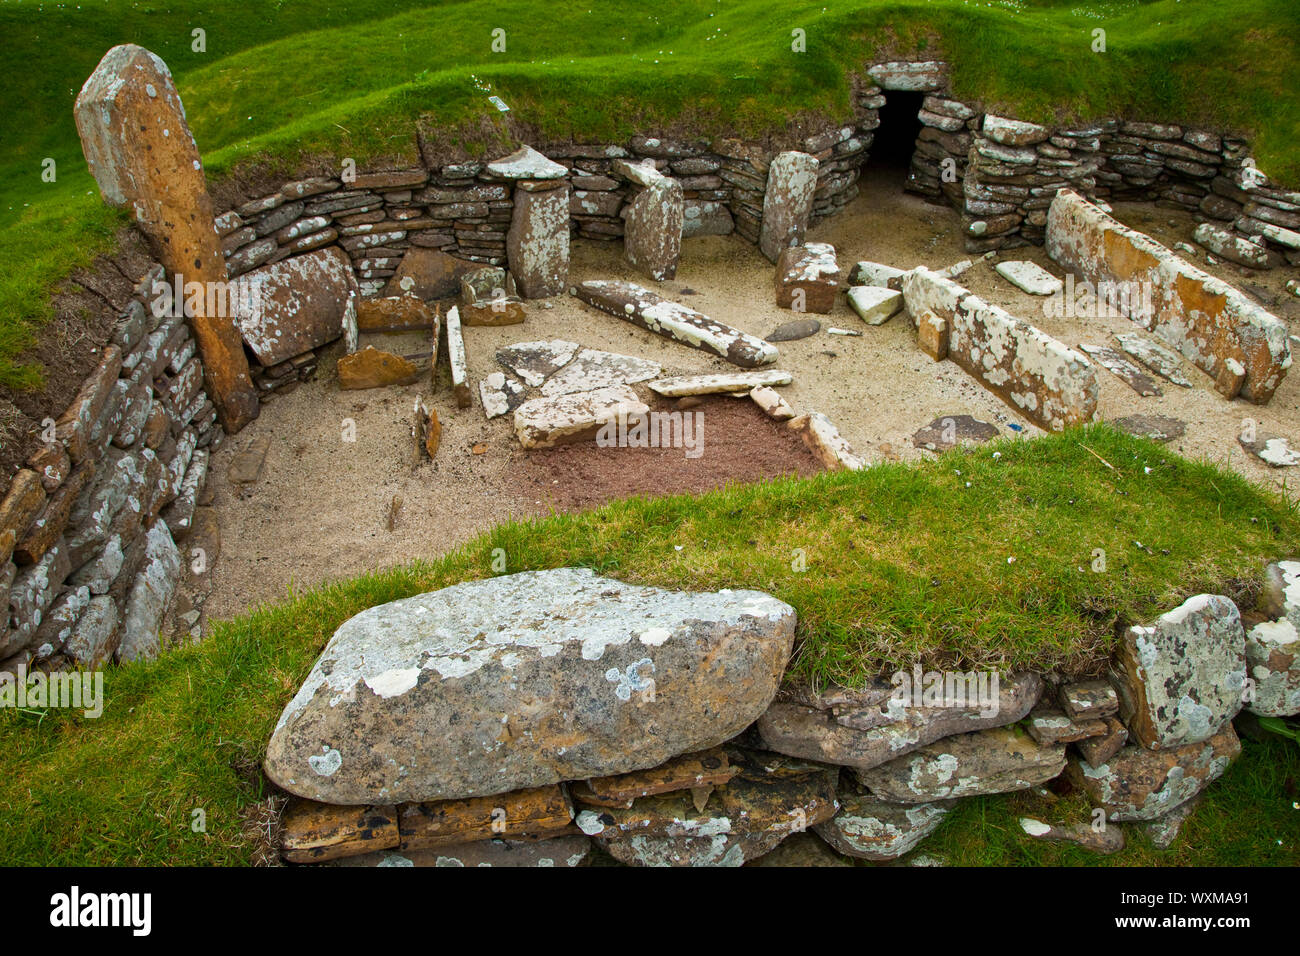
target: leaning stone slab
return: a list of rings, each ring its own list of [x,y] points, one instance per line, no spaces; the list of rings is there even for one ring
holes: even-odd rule
[[[1258,404],[1267,404],[1292,364],[1286,325],[1225,283],[1206,274],[1145,235],[1124,226],[1070,190],[1061,189],[1050,205],[1046,234],[1047,252],[1055,261],[1083,275],[1089,282],[1134,284],[1137,289],[1149,289],[1151,294],[1120,296],[1117,301],[1126,304],[1130,318],[1158,336],[1218,382],[1228,362],[1238,363],[1244,372],[1240,395]]]
[[[620,417],[634,418],[643,415],[650,410],[629,386],[618,385],[594,390],[532,399],[515,409],[515,433],[524,448],[549,448],[559,444],[593,438],[603,425]]]
[[[453,395],[458,408],[469,408],[472,402],[471,394],[468,383],[468,367],[466,350],[460,321],[459,308],[453,305],[447,312],[445,321],[448,361],[452,379]]]
[[[753,372],[708,374],[679,376],[650,381],[647,386],[657,394],[667,397],[724,393],[749,392],[757,387],[789,385],[792,381],[792,373],[773,369]]]
[[[359,293],[349,258],[340,249],[331,247],[288,258],[245,274],[235,281],[239,291],[238,324],[245,341],[263,366],[275,365],[335,340],[342,335],[342,320],[351,298]]]
[[[770,260],[775,263],[786,248],[803,244],[812,210],[817,183],[819,161],[813,156],[798,151],[787,151],[779,154],[773,159],[769,168],[764,195],[759,243],[760,250]]]
[[[995,271],[1006,280],[1028,294],[1042,296],[1047,296],[1062,292],[1063,282],[1035,263],[1028,261],[1013,261],[1001,261],[995,265]]]
[[[0,632],[0,660],[31,646],[45,614],[55,601],[71,569],[68,555],[69,549],[65,541],[60,540],[43,555],[41,559],[18,574],[9,590],[8,612],[10,626],[6,632]]]
[[[858,782],[879,799],[897,803],[926,803],[947,799],[1025,790],[1053,779],[1064,770],[1066,763],[1065,746],[1041,746],[1026,733],[1014,727],[1000,727],[946,738],[872,769],[855,771]]]
[[[278,786],[311,799],[345,804],[471,797],[655,767],[673,756],[718,745],[739,733],[765,709],[776,692],[793,644],[795,613],[789,606],[759,591],[680,592],[630,585],[580,569],[554,569],[469,582],[366,610],[341,625],[281,717],[268,747],[265,771]]]
[[[1095,371],[1085,357],[1035,327],[987,303],[959,285],[927,269],[919,267],[906,275],[902,287],[909,312],[915,317],[931,312],[948,324],[948,356],[1020,413],[1049,430],[1058,431],[1068,426],[1092,420],[1096,414],[1098,391]]]
[[[551,297],[562,293],[567,282],[570,258],[569,239],[569,188],[566,182],[557,188],[540,191],[515,190],[511,224],[507,236],[507,259],[520,295],[530,299]]]
[[[581,301],[662,336],[717,355],[737,365],[749,368],[772,364],[778,359],[777,348],[758,338],[725,325],[681,304],[664,299],[655,293],[632,283],[615,280],[589,280],[575,287],[574,293]]]
[[[944,802],[925,804],[906,804],[890,803],[842,787],[836,796],[841,808],[830,821],[817,825],[816,832],[834,849],[849,856],[879,862],[894,860],[913,850],[939,827],[952,804]]]
[[[654,173],[654,178],[623,208],[624,230],[624,254],[627,262],[656,281],[672,279],[676,273],[680,252],[684,221],[684,200],[682,187],[679,181]]]
[[[757,727],[764,743],[771,750],[802,758],[863,769],[873,768],[918,748],[953,735],[997,727],[1016,722],[1028,714],[1042,693],[1043,683],[1038,674],[1028,673],[1000,679],[994,699],[990,680],[983,690],[967,681],[944,700],[927,705],[903,700],[892,683],[879,680],[858,691],[832,687],[816,693],[806,688],[785,691],[760,719]]]
[[[805,444],[824,467],[829,470],[845,470],[856,471],[866,467],[866,461],[857,454],[831,421],[823,413],[813,412],[790,419],[786,426],[801,433]]]
[[[1165,750],[1205,741],[1220,731],[1241,709],[1246,674],[1245,637],[1237,606],[1225,596],[1203,594],[1191,598],[1179,607],[1158,617],[1152,626],[1130,626],[1123,633],[1117,660],[1123,678],[1115,681],[1120,698],[1120,712],[1135,741],[1148,749]]]
[[[1072,758],[1069,762],[1069,780],[1086,792],[1094,805],[1103,809],[1108,819],[1115,822],[1150,821],[1167,814],[1196,796],[1208,785],[1219,778],[1241,751],[1241,745],[1230,723],[1209,740],[1160,751],[1152,751],[1140,746],[1126,746],[1105,763],[1096,765]]]
[[[1163,391],[1153,378],[1118,352],[1106,347],[1081,343],[1079,348],[1140,395],[1144,397],[1161,396]]]
[[[827,243],[810,243],[786,248],[778,256],[775,277],[775,294],[778,307],[821,314],[830,314],[839,288],[838,277],[839,270],[834,247]]]
[[[592,349],[583,349],[563,368],[548,378],[541,388],[544,397],[592,390],[615,385],[629,385],[655,378],[662,373],[662,367],[657,363],[632,356]]]
[[[882,325],[903,308],[903,297],[900,291],[874,286],[856,286],[849,289],[847,299],[850,306],[868,325]]]
[[[1136,333],[1125,333],[1116,335],[1116,339],[1124,351],[1150,370],[1176,385],[1191,388],[1192,384],[1181,371],[1181,360],[1179,355],[1156,342]]]
[[[482,264],[454,257],[437,249],[415,246],[405,251],[394,275],[388,280],[383,293],[385,297],[414,296],[423,300],[442,299],[457,295],[462,277],[481,268]]]
[[[848,278],[848,283],[851,287],[860,286],[868,286],[901,290],[903,278],[907,271],[883,264],[870,261],[859,261],[850,271]]]

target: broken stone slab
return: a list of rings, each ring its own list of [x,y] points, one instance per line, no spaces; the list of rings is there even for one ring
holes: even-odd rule
[[[1136,333],[1125,333],[1116,335],[1116,339],[1124,351],[1150,370],[1176,385],[1191,388],[1192,384],[1181,371],[1181,360],[1178,354],[1151,340]]]
[[[522,384],[501,372],[493,372],[480,382],[479,387],[480,398],[486,418],[490,420],[515,410],[526,399],[526,391]]]
[[[656,281],[672,279],[676,274],[679,259],[684,220],[684,198],[681,182],[656,174],[657,178],[644,188],[623,208],[622,215],[624,222],[624,256],[628,263]]]
[[[447,312],[445,322],[448,359],[452,379],[453,395],[458,408],[469,408],[472,403],[471,393],[468,383],[468,366],[465,346],[460,321],[459,308],[453,305]]]
[[[392,353],[369,346],[359,351],[339,358],[337,365],[340,390],[354,390],[414,384],[420,377],[420,370],[412,361]]]
[[[776,303],[778,307],[792,309],[797,312],[814,312],[820,314],[830,314],[839,288],[838,277],[839,270],[834,247],[827,243],[809,243],[805,245],[787,247],[778,256],[775,280]]]
[[[1186,430],[1185,423],[1178,419],[1162,415],[1137,414],[1113,420],[1112,424],[1129,434],[1161,442],[1167,442],[1184,435]]]
[[[790,419],[786,426],[799,432],[806,446],[827,470],[844,470],[857,471],[866,467],[866,461],[857,454],[831,421],[823,413],[813,412]]]
[[[1290,367],[1291,355],[1286,325],[1225,283],[1206,274],[1146,236],[1124,226],[1069,189],[1061,189],[1050,203],[1046,235],[1047,251],[1054,261],[1083,275],[1088,282],[1150,291],[1150,294],[1119,296],[1131,319],[1151,331],[1218,382],[1230,361],[1240,366],[1242,373],[1240,395],[1257,404],[1267,403]]]
[[[885,288],[869,286],[855,286],[848,290],[847,299],[850,306],[868,325],[878,326],[883,324],[903,308],[903,297],[901,292]]]
[[[519,839],[543,839],[572,833],[573,808],[565,789],[557,784],[492,795],[406,804],[397,808],[402,851],[427,850],[489,840],[495,837]]]
[[[227,476],[231,483],[237,485],[248,485],[256,482],[260,476],[271,446],[271,438],[267,436],[259,436],[251,441],[245,449],[235,454],[231,461]]]
[[[939,827],[952,805],[948,802],[913,804],[888,803],[872,796],[841,788],[837,794],[840,808],[832,819],[815,827],[817,834],[837,851],[851,857],[879,862],[892,861],[912,851]]]
[[[766,337],[765,341],[775,343],[798,340],[809,337],[821,330],[821,323],[814,319],[804,319],[782,324]]]
[[[1065,746],[1041,746],[1022,730],[1009,726],[956,735],[922,747],[874,768],[854,770],[857,780],[877,798],[890,802],[912,804],[1030,789],[1057,777],[1066,767]]]
[[[468,582],[365,610],[340,626],[294,698],[285,708],[268,747],[265,771],[278,786],[311,799],[346,804],[464,798],[651,768],[679,754],[712,748],[738,734],[766,708],[777,689],[793,645],[795,613],[789,606],[757,591],[675,592],[626,584],[583,569],[560,568]]]
[[[773,389],[767,386],[757,386],[749,392],[750,398],[771,418],[777,421],[788,421],[795,417],[795,411],[783,397]]]
[[[458,294],[460,278],[481,268],[483,264],[454,257],[437,249],[414,246],[405,251],[395,272],[384,287],[384,296],[389,298],[410,295],[422,300],[432,300],[449,298]]]
[[[46,506],[47,495],[38,473],[30,469],[19,469],[10,481],[8,490],[0,502],[0,556],[8,563],[18,542],[27,535],[29,528]]]
[[[262,366],[272,366],[333,341],[342,335],[342,320],[350,298],[359,294],[356,279],[348,256],[336,247],[328,247],[258,268],[236,280],[240,292],[236,320],[245,341]]]
[[[540,192],[516,190],[511,222],[506,241],[507,260],[520,295],[527,299],[545,298],[562,293],[567,283],[570,259],[569,200],[569,186],[565,182],[561,187]]]
[[[917,336],[918,348],[935,361],[941,361],[948,357],[949,343],[949,326],[946,320],[927,310],[917,318]]]
[[[631,418],[643,416],[649,409],[628,385],[618,385],[594,390],[532,399],[515,409],[515,433],[524,448],[550,448],[558,444],[591,439],[605,425],[620,418]]]
[[[603,388],[615,385],[629,385],[655,378],[662,373],[662,367],[657,363],[631,356],[591,349],[583,349],[560,370],[551,375],[542,386],[542,394],[548,397]]]
[[[702,808],[697,808],[689,791],[678,791],[636,799],[630,808],[582,805],[580,799],[576,824],[615,859],[636,866],[739,866],[768,852],[793,833],[803,832],[831,818],[836,808],[836,771],[771,754],[751,754],[732,747],[727,752],[738,773],[728,782],[715,787]]]
[[[813,156],[798,151],[787,151],[778,154],[772,161],[768,171],[763,201],[759,241],[760,251],[775,264],[786,249],[803,244],[812,211],[820,162]]]
[[[880,679],[859,690],[830,687],[816,693],[807,688],[787,689],[758,721],[758,731],[767,748],[793,756],[862,769],[875,767],[918,748],[950,736],[1012,724],[1026,716],[1042,694],[1043,682],[1037,674],[1026,673],[999,679],[995,697],[991,679],[982,686],[966,681],[939,695],[950,699],[925,704],[899,694],[896,685]]]
[[[179,580],[181,568],[181,557],[166,522],[159,518],[149,530],[145,540],[144,565],[137,575],[127,600],[122,621],[122,636],[116,655],[119,662],[156,659],[162,648],[161,626]]]
[[[790,372],[774,369],[751,372],[723,373],[678,376],[650,381],[646,386],[657,394],[666,397],[743,392],[750,393],[754,388],[787,385],[794,380]]]
[[[91,669],[97,668],[110,660],[117,648],[121,618],[121,612],[117,603],[110,595],[102,594],[93,597],[80,617],[63,649],[63,653],[75,664]]]
[[[1061,292],[1064,286],[1062,280],[1052,275],[1040,266],[1030,261],[1010,260],[998,262],[994,267],[996,272],[1013,285],[1030,295],[1043,296],[1053,295]]]
[[[664,299],[655,293],[632,283],[615,280],[589,280],[575,287],[574,293],[579,300],[657,334],[714,354],[742,367],[750,368],[776,363],[778,352],[774,346],[746,333],[739,331],[678,303]]]
[[[1278,435],[1258,432],[1254,427],[1247,425],[1238,436],[1238,441],[1242,448],[1270,466],[1276,468],[1289,467],[1300,463],[1300,454],[1290,446],[1289,439]]]
[[[1245,637],[1239,612],[1234,602],[1220,595],[1200,594],[1157,618],[1151,626],[1129,626],[1123,633],[1117,657],[1120,712],[1135,741],[1151,750],[1168,750],[1207,740],[1219,732],[1241,709],[1246,674]]]
[[[541,153],[526,144],[513,153],[500,159],[489,162],[484,171],[491,177],[508,180],[551,180],[564,178],[568,172],[566,167],[549,159]]]
[[[963,414],[943,416],[935,419],[928,425],[914,433],[912,439],[914,447],[937,452],[942,452],[966,443],[982,444],[998,436],[1000,432],[996,425]]]
[[[1021,414],[1048,430],[1058,431],[1068,426],[1092,420],[1096,413],[1098,388],[1094,369],[1084,356],[1031,325],[987,303],[958,284],[922,267],[909,272],[903,282],[906,305],[914,317],[930,311],[948,324],[948,356]]]
[[[1269,269],[1272,264],[1267,247],[1262,243],[1257,243],[1210,223],[1200,223],[1193,232],[1193,240],[1214,254],[1240,265],[1255,269]]]
[[[539,387],[553,374],[571,361],[581,347],[578,343],[558,340],[525,342],[498,349],[495,355],[497,362],[522,380],[529,387]]]
[[[1118,352],[1106,347],[1081,343],[1078,347],[1140,395],[1144,397],[1161,396],[1164,392],[1152,378]]]
[[[883,264],[869,261],[859,261],[851,270],[848,277],[848,283],[851,287],[858,286],[865,286],[887,288],[901,291],[903,278],[907,271]]]
[[[1124,850],[1125,841],[1122,829],[1118,827],[1106,827],[1094,828],[1091,824],[1083,823],[1061,824],[1049,824],[1033,818],[1020,818],[1019,823],[1024,833],[1036,839],[1047,842],[1070,843],[1104,855],[1109,855]]]
[[[398,847],[400,842],[396,807],[391,805],[343,806],[301,800],[292,802],[282,817],[280,851],[283,861],[291,863],[316,863],[352,857]]]
[[[693,800],[701,795],[696,791],[712,792],[713,788],[728,783],[741,769],[731,765],[726,749],[719,747],[704,752],[688,754],[673,758],[658,767],[622,775],[601,777],[570,783],[569,788],[575,801],[582,806],[631,808],[636,800],[644,797],[684,790],[692,791]],[[702,810],[697,798],[696,810]]]
[[[1166,750],[1154,751],[1135,745],[1126,746],[1103,764],[1096,765],[1072,758],[1069,762],[1068,773],[1070,781],[1086,792],[1093,805],[1101,808],[1111,822],[1150,821],[1169,813],[1199,794],[1208,785],[1219,778],[1241,751],[1241,745],[1231,725],[1227,724],[1219,733],[1207,740]]]

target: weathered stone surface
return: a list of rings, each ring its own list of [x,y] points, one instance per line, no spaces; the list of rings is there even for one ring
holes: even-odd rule
[[[72,635],[75,624],[85,610],[91,598],[88,587],[64,589],[48,610],[43,614],[41,623],[29,644],[38,659],[48,658],[60,651]]]
[[[1106,347],[1081,343],[1078,348],[1117,377],[1141,396],[1147,397],[1163,395],[1163,391],[1153,378],[1118,352]]]
[[[339,358],[337,368],[340,389],[353,390],[412,384],[420,378],[420,371],[414,363],[403,357],[369,346],[359,351]]]
[[[591,349],[583,349],[560,370],[551,375],[541,387],[542,394],[548,397],[603,388],[616,385],[629,385],[655,378],[662,373],[662,367],[657,363],[631,356]]]
[[[727,751],[738,772],[731,781],[715,788],[702,809],[696,807],[690,791],[677,791],[638,799],[628,808],[578,806],[577,825],[616,859],[629,864],[647,866],[739,866],[764,854],[794,833],[803,832],[829,819],[836,810],[834,770],[767,754],[752,754],[732,748]]]
[[[1095,766],[1099,766],[1112,758],[1124,747],[1128,740],[1128,730],[1118,718],[1114,717],[1103,718],[1106,725],[1106,733],[1078,741],[1075,745],[1085,761]]]
[[[838,277],[839,268],[836,259],[834,247],[826,243],[810,243],[786,248],[778,254],[775,278],[776,305],[800,312],[830,314],[839,288]]]
[[[777,421],[788,421],[795,417],[795,411],[783,397],[773,389],[767,386],[757,386],[749,392],[750,398],[771,418]]]
[[[1026,730],[1035,741],[1044,746],[1071,743],[1097,736],[1103,736],[1107,731],[1107,725],[1103,719],[1070,718],[1061,710],[1048,703],[1040,702],[1031,713],[1025,724]]]
[[[769,168],[763,202],[759,244],[760,251],[775,264],[785,249],[803,244],[812,210],[819,164],[815,157],[802,152],[788,151],[776,155]]]
[[[868,325],[882,325],[903,308],[903,298],[901,292],[885,288],[869,286],[856,286],[849,289],[847,299],[850,306]]]
[[[130,206],[169,276],[181,275],[183,282],[225,283],[228,275],[197,148],[186,120],[184,109],[166,64],[152,53],[134,44],[115,46],[107,52],[77,96],[74,112],[86,159],[106,202],[115,206]],[[235,432],[257,416],[260,406],[237,331],[223,314],[209,315],[206,299],[189,319],[202,354],[209,390],[226,431]]]
[[[1,564],[8,561],[20,539],[25,537],[28,529],[46,505],[47,496],[38,473],[29,469],[20,469],[11,479],[7,493],[0,503],[0,552]]]
[[[620,418],[644,415],[649,409],[629,386],[617,385],[594,390],[533,399],[523,403],[515,411],[515,433],[524,448],[549,448],[559,444],[593,438],[604,423]]]
[[[994,141],[1003,145],[1020,147],[1037,144],[1047,139],[1050,134],[1048,129],[1038,125],[997,116],[987,113],[983,120],[982,129],[985,136]]]
[[[730,235],[734,230],[734,219],[728,207],[723,202],[692,199],[685,199],[683,203],[683,223],[681,235],[683,239],[702,236],[721,235]]]
[[[9,591],[8,609],[10,614],[8,631],[0,634],[0,661],[30,646],[46,612],[54,602],[71,569],[66,542],[58,541],[38,562],[18,573]]]
[[[433,329],[435,322],[435,309],[414,293],[394,296],[360,300],[356,305],[355,313],[358,332],[400,332]]]
[[[842,787],[836,795],[841,808],[831,820],[816,826],[816,833],[836,850],[852,857],[880,862],[894,860],[913,850],[939,827],[951,806],[947,803],[898,804],[886,802]]]
[[[1265,587],[1259,602],[1259,609],[1271,619],[1256,623],[1247,630],[1245,649],[1248,676],[1252,682],[1252,694],[1246,706],[1253,713],[1266,716],[1284,717],[1300,713],[1300,630],[1296,627],[1300,619],[1300,562],[1284,561],[1268,565]]]
[[[78,467],[64,484],[50,496],[40,516],[32,522],[13,551],[13,559],[20,566],[30,565],[39,560],[63,535],[78,497],[94,476],[94,468],[89,462]]]
[[[398,818],[402,851],[427,850],[499,838],[546,838],[572,832],[573,808],[565,789],[556,784],[494,795],[408,804],[399,807]]]
[[[795,833],[781,842],[777,848],[744,865],[754,867],[804,868],[821,867],[850,867],[855,866],[852,861],[836,852],[822,839],[811,833]]]
[[[684,200],[682,186],[678,181],[656,174],[656,178],[652,179],[623,209],[624,229],[624,255],[628,263],[656,281],[671,279],[676,275],[684,223]]]
[[[62,443],[55,442],[42,446],[27,459],[27,467],[38,474],[42,486],[47,493],[55,491],[72,471],[72,462]],[[5,526],[13,529],[12,519],[6,519]],[[0,503],[0,513],[5,507]],[[4,532],[0,532],[1,540]]]
[[[384,297],[395,297],[409,294],[424,300],[443,299],[458,295],[460,279],[465,275],[481,268],[482,264],[457,258],[437,249],[414,246],[405,252],[397,269],[384,288]]]
[[[1119,698],[1114,688],[1108,681],[1100,679],[1061,685],[1058,691],[1057,698],[1064,712],[1073,719],[1093,719],[1110,717],[1119,713]]]
[[[902,279],[907,271],[883,264],[867,261],[859,261],[850,271],[847,283],[851,286],[867,286],[902,290]]]
[[[1200,804],[1202,798],[1199,794],[1168,813],[1156,818],[1143,826],[1143,830],[1156,849],[1165,850],[1171,848],[1176,841],[1182,826]]]
[[[449,368],[451,373],[453,394],[458,408],[469,408],[472,402],[471,394],[468,382],[468,361],[462,332],[458,306],[453,306],[448,310],[445,321]]]
[[[358,295],[358,288],[350,261],[341,250],[332,247],[285,259],[242,276],[238,281],[241,291],[237,320],[245,341],[263,366],[275,365],[337,339],[343,332],[342,318],[352,296]]]
[[[527,145],[523,145],[520,149],[505,157],[488,163],[484,171],[491,177],[509,180],[548,180],[564,178],[568,171],[566,167],[552,161],[538,151]]]
[[[933,92],[946,86],[946,65],[940,61],[892,61],[874,65],[867,70],[872,79],[881,89],[911,92]]]
[[[1052,295],[1062,291],[1063,282],[1032,261],[1009,260],[998,262],[995,266],[995,271],[1006,280],[1028,294],[1040,296]]]
[[[1120,296],[1118,302],[1125,303],[1131,318],[1179,351],[1182,355],[1217,381],[1229,361],[1239,363],[1245,372],[1240,394],[1258,404],[1267,403],[1290,367],[1291,356],[1286,325],[1223,282],[1205,274],[1144,235],[1126,227],[1069,190],[1062,189],[1050,205],[1046,235],[1047,251],[1055,261],[1082,274],[1090,283],[1130,283],[1153,290],[1151,295]]]
[[[1168,416],[1158,415],[1136,414],[1113,420],[1112,424],[1124,431],[1135,436],[1148,438],[1160,442],[1168,442],[1185,434],[1186,426],[1181,420]]]
[[[758,387],[788,385],[794,380],[790,372],[772,369],[752,372],[724,373],[678,376],[650,381],[647,386],[658,395],[669,397],[724,393],[749,392]]]
[[[1221,775],[1240,753],[1241,744],[1229,723],[1219,733],[1207,740],[1162,751],[1152,751],[1140,746],[1126,746],[1104,764],[1095,765],[1075,759],[1069,761],[1069,780],[1086,792],[1093,803],[1105,811],[1108,819],[1115,822],[1150,821],[1166,814],[1190,800]]]
[[[949,322],[926,309],[917,319],[918,347],[935,361],[941,361],[947,358],[949,349]]]
[[[1200,223],[1193,233],[1193,240],[1218,256],[1241,265],[1256,269],[1266,269],[1270,267],[1270,256],[1264,243],[1257,243],[1209,223]]]
[[[1125,841],[1122,829],[1118,827],[1105,827],[1098,829],[1087,823],[1051,824],[1032,818],[1021,818],[1019,822],[1022,829],[1029,836],[1047,842],[1071,843],[1104,855],[1113,854],[1124,849]]]
[[[1290,440],[1283,436],[1260,431],[1248,423],[1238,436],[1238,442],[1242,448],[1270,466],[1276,468],[1289,467],[1300,464],[1300,452],[1291,447]]]
[[[115,600],[105,593],[91,598],[62,650],[74,663],[90,669],[96,668],[110,660],[117,648],[121,618],[121,612]]]
[[[121,368],[122,352],[116,345],[110,345],[105,350],[100,362],[83,384],[74,400],[56,421],[56,438],[65,445],[74,465],[94,455],[91,438],[93,428],[113,392]]]
[[[866,461],[857,454],[831,421],[823,413],[811,412],[788,420],[787,427],[799,432],[805,444],[822,465],[829,470],[859,470],[866,467]]]
[[[923,267],[909,272],[902,282],[909,313],[917,317],[928,311],[945,320],[949,328],[948,356],[1019,412],[1049,430],[1058,431],[1070,425],[1092,420],[1097,410],[1097,386],[1095,371],[1082,355],[1033,326],[984,301],[962,287]]]
[[[341,866],[478,868],[482,867],[503,868],[571,868],[584,865],[592,853],[593,841],[582,835],[556,837],[543,840],[507,840],[495,839],[444,847],[433,850],[381,851],[335,861],[332,865]]]
[[[578,343],[556,340],[519,343],[496,350],[495,357],[498,363],[521,379],[527,386],[540,387],[548,377],[571,361],[581,347]]]
[[[657,334],[717,355],[739,366],[751,368],[775,363],[778,356],[777,348],[751,335],[739,331],[678,303],[663,299],[655,293],[632,283],[614,280],[590,280],[575,287],[575,294],[582,301]]]
[[[161,650],[161,626],[178,582],[181,568],[181,557],[165,521],[158,519],[146,536],[144,565],[138,574],[128,597],[123,617],[122,636],[117,652],[117,659],[121,662],[154,659]]]
[[[1011,726],[956,735],[925,746],[877,767],[855,770],[858,781],[878,798],[895,803],[926,803],[938,800],[1029,789],[1057,777],[1066,766],[1065,746],[1040,746],[1027,734]]]
[[[1000,432],[996,425],[976,419],[969,415],[948,415],[934,419],[930,424],[914,433],[912,440],[915,447],[937,452],[946,451],[961,444],[972,443],[978,444],[986,442],[998,436]]]
[[[731,765],[726,750],[719,747],[710,750],[676,757],[657,767],[627,774],[594,778],[569,784],[569,788],[575,800],[582,805],[590,807],[617,807],[630,808],[638,798],[684,790],[711,792],[714,787],[728,783],[740,770]]]
[[[653,767],[673,756],[718,745],[746,727],[771,702],[792,647],[795,614],[787,605],[758,592],[676,593],[624,584],[581,569],[556,569],[474,581],[363,611],[338,629],[297,695],[284,710],[268,748],[266,772],[279,786],[312,799],[341,803],[444,799],[483,795]]]
[[[1217,733],[1241,710],[1246,671],[1244,631],[1236,604],[1223,596],[1202,594],[1191,598],[1178,608],[1160,616],[1152,626],[1130,626],[1124,632],[1116,659],[1124,679],[1117,680],[1122,716],[1136,742],[1149,749],[1164,750],[1205,741]]]
[[[323,862],[398,847],[400,838],[397,821],[397,808],[393,806],[340,806],[301,800],[291,804],[282,817],[281,856],[286,862],[297,863]]]
[[[272,443],[271,436],[262,435],[252,440],[245,449],[235,454],[231,461],[228,472],[228,480],[236,486],[254,484],[261,474]]]
[[[514,410],[525,400],[526,390],[518,381],[500,372],[493,372],[480,382],[479,387],[480,399],[486,418],[491,419],[508,413]]]
[[[567,182],[560,188],[539,192],[516,191],[511,223],[507,238],[507,258],[520,295],[525,298],[543,298],[561,294],[567,283],[569,267],[569,188]]]
[[[798,757],[864,769],[875,767],[945,737],[1006,725],[1024,718],[1038,700],[1044,686],[1039,675],[1028,673],[999,680],[996,699],[989,681],[981,694],[978,684],[954,687],[948,705],[915,706],[896,695],[896,686],[881,679],[861,690],[829,688],[817,694],[805,689],[787,691],[759,718],[758,730],[767,748]]]
[[[766,337],[765,341],[775,343],[798,340],[809,337],[821,330],[821,323],[814,319],[802,319],[782,324]]]

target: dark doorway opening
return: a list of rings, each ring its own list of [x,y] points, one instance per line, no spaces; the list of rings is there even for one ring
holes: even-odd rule
[[[924,93],[891,91],[885,93],[886,101],[879,113],[880,126],[876,129],[869,156],[868,169],[887,175],[891,179],[897,179],[900,189],[905,180],[922,126],[918,115],[924,101]]]

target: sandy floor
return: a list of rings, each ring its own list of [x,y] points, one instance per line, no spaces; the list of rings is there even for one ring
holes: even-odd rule
[[[456,410],[444,369],[431,399],[444,425],[438,459],[412,470],[408,422],[413,401],[427,386],[340,393],[329,356],[316,380],[268,404],[257,422],[222,446],[214,458],[211,478],[224,544],[205,611],[222,618],[295,590],[418,557],[435,557],[501,520],[589,502],[579,495],[544,496],[538,470],[513,439],[510,416],[487,422],[478,403],[477,380],[496,368],[494,350],[518,341],[558,338],[658,361],[667,373],[731,369],[719,359],[660,338],[566,297],[530,303],[527,323],[510,328],[467,328],[465,336],[475,394],[473,409]],[[781,391],[797,410],[827,413],[858,451],[869,458],[917,459],[930,454],[912,447],[911,434],[938,416],[965,413],[1000,425],[1018,423],[1029,436],[1038,430],[950,362],[935,364],[916,348],[909,321],[901,314],[882,327],[865,327],[841,297],[817,336],[780,345],[780,366],[794,373],[794,383]],[[990,263],[963,253],[958,213],[903,194],[893,176],[864,181],[863,194],[845,213],[813,229],[809,239],[834,243],[843,272],[863,258],[908,268],[921,263],[939,269],[967,257],[978,262],[959,282],[1067,342],[1108,345],[1110,332],[1134,330],[1126,320],[1061,321],[1044,317],[1041,300],[1022,293],[995,274]],[[632,272],[621,259],[621,244],[574,243],[571,279],[628,278],[760,337],[796,316],[773,305],[773,266],[736,236],[687,240],[676,280],[656,284]],[[1206,375],[1188,367],[1192,390],[1163,383],[1164,396],[1144,398],[1100,367],[1101,417],[1110,419],[1138,412],[1167,414],[1187,422],[1187,435],[1171,444],[1185,455],[1218,460],[1258,481],[1282,484],[1289,470],[1274,471],[1243,452],[1235,440],[1244,418],[1255,419],[1262,429],[1300,439],[1300,373],[1291,374],[1267,408],[1222,400]],[[1200,265],[1264,300],[1267,306],[1294,325],[1300,320],[1300,302],[1282,289],[1295,268],[1258,273]],[[1189,215],[1145,206],[1119,206],[1116,216],[1168,245],[1189,240],[1196,221]],[[273,439],[265,470],[257,484],[240,493],[226,475],[233,452],[264,434]],[[428,346],[409,335],[374,344],[411,354]],[[1030,259],[1061,275],[1040,248],[1025,248],[1001,257]],[[564,481],[581,480],[584,463],[574,458],[554,467]],[[830,335],[829,326],[863,331],[861,338]],[[355,443],[342,440],[347,419],[355,422]],[[391,531],[387,521],[394,497],[402,499]],[[773,470],[792,470],[788,459],[774,459]],[[703,456],[710,455],[707,428]]]

